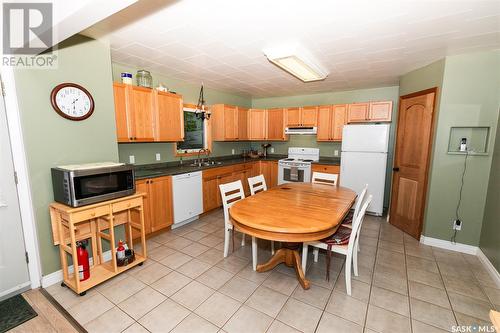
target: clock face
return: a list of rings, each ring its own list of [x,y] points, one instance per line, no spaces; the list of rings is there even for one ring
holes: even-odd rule
[[[84,88],[76,84],[69,83],[65,83],[54,88],[51,98],[52,104],[57,113],[66,118],[72,120],[82,120],[88,118],[92,113],[94,109],[94,102],[89,92]]]

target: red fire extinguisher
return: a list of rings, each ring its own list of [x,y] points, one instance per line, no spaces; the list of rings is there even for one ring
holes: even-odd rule
[[[78,272],[80,281],[82,281],[86,280],[90,277],[89,260],[89,255],[87,250],[86,250],[84,242],[77,242],[77,252],[78,268]]]

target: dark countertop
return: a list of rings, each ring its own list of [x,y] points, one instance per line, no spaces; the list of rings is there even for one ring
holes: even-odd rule
[[[180,161],[140,165],[135,166],[135,178],[138,179],[152,178],[164,176],[175,175],[191,172],[201,171],[213,168],[221,167],[244,163],[260,161],[279,161],[277,160],[287,157],[282,155],[271,155],[266,158],[260,158],[256,159],[228,156],[218,157],[212,159],[216,164],[198,167],[199,166],[189,166],[194,160],[185,160],[181,166]],[[320,158],[319,162],[313,162],[318,164],[339,165],[340,163],[340,158]]]

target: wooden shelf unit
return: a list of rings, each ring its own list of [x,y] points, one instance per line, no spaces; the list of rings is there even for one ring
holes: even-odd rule
[[[59,245],[60,258],[63,274],[63,283],[77,293],[81,295],[91,288],[135,266],[143,263],[147,257],[144,218],[143,201],[144,193],[137,193],[133,195],[81,207],[72,207],[59,203],[53,203],[49,206],[51,218],[54,245]],[[117,266],[116,253],[117,239],[116,241],[114,227],[124,224],[127,244],[130,249],[134,249],[132,229],[140,233],[141,253],[135,252],[135,260],[126,266]],[[90,239],[92,244],[92,259],[90,267],[90,278],[81,282],[78,277],[78,263],[76,241]],[[111,260],[105,261],[102,245],[102,239],[108,240],[110,246]],[[73,273],[69,273],[68,256],[71,256],[74,269]]]

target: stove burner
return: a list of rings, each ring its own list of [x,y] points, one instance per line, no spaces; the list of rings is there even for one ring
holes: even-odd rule
[[[313,162],[313,160],[311,159],[304,159],[300,161],[307,162]]]
[[[293,161],[296,159],[292,158],[288,158],[284,159],[284,161]]]

